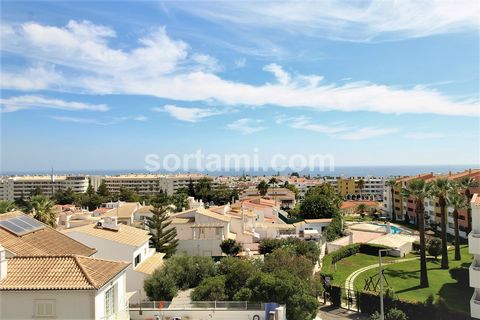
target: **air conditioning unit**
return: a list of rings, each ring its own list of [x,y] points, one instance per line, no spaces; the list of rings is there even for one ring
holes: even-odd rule
[[[115,217],[105,217],[105,218],[97,222],[96,227],[97,228],[106,229],[115,231],[119,231],[120,229],[120,227],[117,222],[117,218]]]

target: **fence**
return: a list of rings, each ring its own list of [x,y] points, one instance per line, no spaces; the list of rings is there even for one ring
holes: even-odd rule
[[[393,308],[397,308],[405,312],[409,319],[427,319],[429,318],[439,320],[464,320],[470,318],[469,314],[450,309],[445,303],[443,299],[436,302],[415,302],[402,300],[392,291],[386,290],[384,293],[384,302],[385,310]],[[380,309],[379,292],[362,291],[336,286],[331,286],[324,294],[324,304],[328,301],[334,306],[366,314],[371,314]]]
[[[211,309],[215,310],[219,309],[236,310],[265,310],[265,303],[254,303],[246,301],[193,301],[186,303],[182,305],[176,304],[173,306],[171,306],[171,301],[144,301],[142,302],[132,302],[128,305],[130,310],[134,309],[153,310],[165,309],[172,310],[188,310]]]

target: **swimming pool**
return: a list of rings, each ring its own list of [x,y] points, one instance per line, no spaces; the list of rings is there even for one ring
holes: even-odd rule
[[[405,229],[397,227],[398,226],[391,225],[390,228],[390,233],[393,234],[400,234],[402,232],[410,234],[411,232]],[[385,224],[374,223],[372,224],[377,225],[383,227],[385,230],[386,233],[387,227]]]

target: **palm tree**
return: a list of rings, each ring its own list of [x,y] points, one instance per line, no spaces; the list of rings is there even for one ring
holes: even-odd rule
[[[390,179],[386,182],[386,186],[390,187],[391,194],[391,198],[392,216],[392,221],[395,222],[396,222],[395,204],[394,199],[394,195],[396,185],[397,187],[397,183],[396,179],[392,179],[394,178]]]
[[[358,214],[362,214],[368,209],[366,205],[363,203],[359,204],[356,208],[356,213]]]
[[[427,269],[426,261],[425,240],[424,198],[428,195],[428,191],[427,186],[424,180],[419,179],[415,179],[410,181],[407,185],[407,187],[402,189],[402,193],[406,198],[411,197],[414,199],[416,207],[415,210],[417,217],[419,227],[420,237],[420,287],[424,288],[429,287]]]
[[[274,200],[275,202],[276,198],[275,189],[278,182],[277,178],[273,177],[269,180],[269,185],[272,185],[273,186]]]
[[[467,233],[470,232],[471,228],[471,205],[470,203],[473,196],[473,195],[470,190],[470,188],[479,186],[479,182],[471,177],[465,177],[460,180],[460,185],[464,190],[464,194],[466,198],[467,204],[467,212],[468,228]]]
[[[357,185],[360,191],[360,197],[362,197],[362,192],[365,186],[365,181],[362,179],[360,179],[357,183]]]
[[[440,207],[441,213],[441,230],[442,250],[441,269],[449,269],[448,262],[447,239],[447,216],[446,214],[447,198],[451,190],[451,184],[449,180],[444,178],[438,178],[427,184],[429,196],[437,199]]]
[[[461,192],[459,186],[455,184],[448,195],[447,199],[447,203],[454,208],[453,215],[454,221],[455,243],[455,255],[454,260],[461,260],[460,243],[459,231],[458,214],[458,210],[467,208],[466,198],[464,196]]]
[[[50,198],[44,195],[37,195],[31,197],[28,201],[32,209],[33,217],[38,220],[52,227],[55,227],[56,221],[56,213],[54,209],[53,210],[54,202]]]
[[[16,206],[14,202],[12,201],[6,200],[4,201],[0,201],[0,214],[5,213],[12,211],[16,209]]]
[[[269,185],[265,180],[262,180],[257,186],[257,190],[258,190],[261,196],[265,196],[266,195],[268,191]]]

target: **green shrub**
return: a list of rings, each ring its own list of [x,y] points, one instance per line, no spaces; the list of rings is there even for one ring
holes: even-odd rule
[[[330,291],[330,299],[333,307],[340,307],[341,303],[342,288],[337,286],[331,286]]]
[[[169,301],[173,299],[176,295],[178,291],[175,281],[172,276],[166,273],[162,270],[156,270],[152,275],[145,280],[144,285],[144,289],[147,295],[151,300],[160,301]]]
[[[204,279],[193,291],[190,298],[194,301],[224,301],[228,299],[225,290],[225,276],[216,276]]]
[[[322,261],[322,265],[321,276],[324,278],[328,276],[333,279],[333,275],[334,271],[333,268],[333,264],[344,258],[351,256],[359,252],[360,244],[350,244],[324,256]]]

